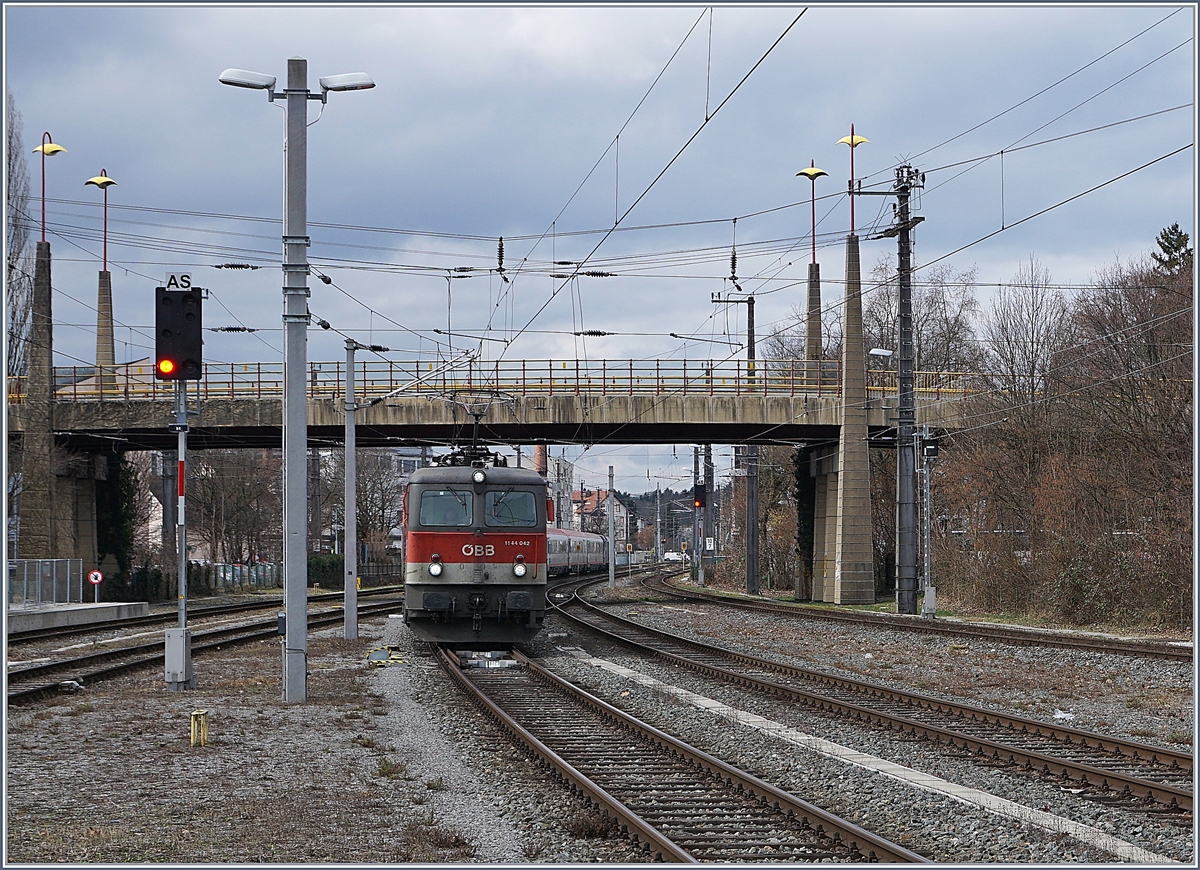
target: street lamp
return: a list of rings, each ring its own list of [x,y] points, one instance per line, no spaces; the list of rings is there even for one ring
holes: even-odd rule
[[[42,135],[42,143],[32,151],[42,154],[41,166],[41,241],[45,243],[45,158],[60,153],[67,152],[64,147],[53,142],[49,133],[45,131]]]
[[[321,94],[308,91],[307,61],[303,58],[287,59],[287,86],[283,93],[286,113],[284,152],[285,167],[283,245],[285,361],[284,410],[284,525],[285,639],[283,674],[283,700],[291,702],[306,701],[307,647],[307,474],[306,331],[309,323],[307,273],[307,101],[313,99],[326,103],[327,92],[374,88],[374,82],[364,73],[353,73],[320,78]],[[247,70],[225,69],[218,78],[221,84],[266,91],[270,102],[275,102],[276,77]]]
[[[869,140],[864,137],[855,135],[853,122],[850,135],[839,140],[837,144],[847,144],[850,148],[850,176],[848,187],[850,194],[850,234],[853,235],[855,230],[855,215],[854,196],[855,192],[854,165],[854,154],[857,146],[861,144],[869,144]]]
[[[85,185],[94,185],[101,189],[104,193],[103,204],[103,264],[102,271],[107,272],[107,192],[108,188],[117,183],[111,178],[107,177],[106,169],[102,168],[100,175],[91,178],[86,181]]]

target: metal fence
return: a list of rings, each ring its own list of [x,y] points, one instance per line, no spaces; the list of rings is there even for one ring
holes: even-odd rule
[[[356,391],[361,402],[405,387],[405,395],[443,395],[454,392],[501,391],[515,396],[568,394],[631,395],[786,395],[839,396],[842,389],[839,361],[761,360],[752,366],[745,360],[652,359],[648,360],[525,360],[477,361],[445,371],[439,361],[370,359],[356,362]],[[174,395],[174,382],[156,380],[150,363],[115,366],[113,377],[96,378],[95,367],[56,367],[57,399],[74,401],[121,400],[171,400]],[[283,396],[283,368],[281,363],[211,363],[204,364],[203,376],[197,386],[201,400],[277,398]],[[936,400],[959,397],[973,390],[978,376],[968,372],[915,372],[914,387],[919,398]],[[308,398],[342,399],[344,395],[345,362],[308,362]],[[896,371],[868,370],[867,391],[872,397],[896,393]],[[24,378],[11,378],[8,393],[10,403],[24,402]]]
[[[8,594],[8,606],[27,607],[49,604],[83,603],[84,576],[81,559],[20,559],[9,561]]]
[[[248,587],[263,589],[281,588],[283,575],[281,565],[277,563],[235,564],[188,561],[188,590],[200,594],[217,594],[231,592]]]

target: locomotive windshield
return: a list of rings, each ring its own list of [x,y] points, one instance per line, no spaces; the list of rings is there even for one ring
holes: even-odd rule
[[[450,526],[459,527],[472,525],[473,512],[473,493],[468,490],[426,490],[421,493],[419,517],[421,526]]]
[[[502,492],[490,491],[486,493],[486,525],[498,527],[536,527],[537,523],[536,501],[532,492],[507,490]]]

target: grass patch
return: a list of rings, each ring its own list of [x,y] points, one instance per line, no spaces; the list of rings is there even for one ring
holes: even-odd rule
[[[389,779],[397,779],[404,775],[407,771],[407,764],[402,761],[394,761],[385,757],[379,760],[378,770],[379,776]]]
[[[607,837],[615,831],[617,827],[615,819],[609,815],[589,810],[579,812],[564,821],[563,827],[570,833],[577,837],[585,839],[602,839]]]
[[[410,860],[414,862],[431,861],[461,861],[475,857],[478,849],[459,832],[451,828],[446,828],[417,821],[408,821],[402,831],[410,851],[411,856]]]
[[[391,747],[381,743],[369,735],[359,734],[351,739],[351,743],[370,750],[376,750],[382,752],[386,752],[391,751]]]
[[[445,791],[447,787],[442,777],[436,777],[425,782],[426,788],[431,791]]]

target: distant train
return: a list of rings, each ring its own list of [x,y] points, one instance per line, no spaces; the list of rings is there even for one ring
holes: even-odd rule
[[[570,573],[578,573],[606,568],[608,563],[608,539],[600,535],[566,529],[547,528],[547,553],[548,573],[552,576]]]
[[[508,468],[503,456],[475,448],[441,456],[439,465],[417,470],[412,474],[404,496],[402,525],[405,538],[405,589],[404,620],[417,637],[430,642],[450,644],[463,649],[494,650],[529,641],[541,630],[546,610],[547,575],[607,566],[607,542],[602,536],[546,528],[550,512],[545,479],[531,469]],[[548,565],[548,548],[554,551]]]

